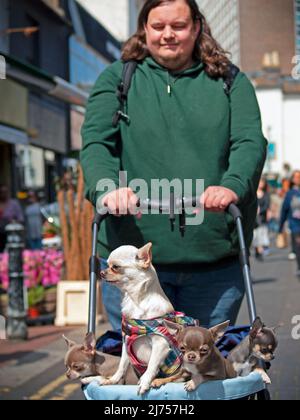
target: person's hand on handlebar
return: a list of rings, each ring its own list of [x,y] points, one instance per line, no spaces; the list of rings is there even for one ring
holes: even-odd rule
[[[130,214],[135,215],[139,218],[142,216],[141,212],[137,211],[137,204],[139,199],[133,192],[130,188],[121,188],[107,194],[102,200],[102,206],[109,208],[109,213],[117,217],[121,217],[121,216]]]
[[[201,195],[200,202],[202,206],[203,206],[205,210],[218,213],[223,212],[228,208],[230,204],[237,204],[239,199],[236,193],[229,189],[224,187],[219,186],[212,186],[207,188],[205,192]]]

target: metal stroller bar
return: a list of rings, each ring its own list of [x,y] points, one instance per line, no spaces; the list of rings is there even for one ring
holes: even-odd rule
[[[88,333],[96,333],[96,321],[97,299],[97,282],[99,278],[100,270],[101,269],[100,262],[97,252],[98,235],[101,224],[108,216],[108,213],[104,214],[99,214],[97,213],[93,221],[92,226],[92,255],[90,259],[90,268],[89,266],[90,274],[90,279],[89,302],[89,306],[88,329]]]

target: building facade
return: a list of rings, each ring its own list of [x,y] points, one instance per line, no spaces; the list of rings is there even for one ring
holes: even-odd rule
[[[210,25],[214,36],[226,51],[230,52],[232,61],[239,66],[241,61],[240,36],[239,7],[239,0],[198,0],[198,2],[200,9],[204,14]]]
[[[44,195],[45,201],[51,202],[56,199],[54,179],[62,174],[68,164],[70,157],[74,157],[81,146],[80,129],[84,116],[85,105],[91,88],[98,76],[105,67],[120,56],[120,44],[89,14],[83,9],[77,6],[76,0],[0,0],[0,56],[7,61],[7,78],[0,81],[0,182],[9,185],[13,195],[32,189],[38,190]]]
[[[136,25],[139,11],[146,0],[75,0],[81,5],[112,34],[117,40],[124,42],[136,31]],[[113,7],[111,6],[113,1]]]
[[[73,0],[69,0],[70,19],[72,20],[74,32],[69,39],[70,75],[70,82],[74,85],[88,93],[88,95],[100,74],[110,63],[120,58],[121,52],[121,45],[99,22],[88,10],[79,2]],[[73,156],[80,150],[82,145],[81,132],[81,127],[84,121],[85,107],[72,105],[71,110],[70,126],[71,150]],[[98,6],[101,3],[97,2]]]
[[[232,59],[251,79],[256,89],[257,95],[261,110],[264,134],[269,139],[269,152],[265,171],[274,174],[281,174],[284,164],[288,163],[294,169],[299,167],[300,155],[298,122],[300,105],[300,82],[291,77],[295,63],[294,56],[299,55],[300,33],[300,0],[198,0],[199,5],[211,26],[213,34],[222,45],[224,49],[232,53]]]
[[[123,41],[127,39],[129,30],[129,4],[128,0],[75,0],[83,7],[111,33],[117,40]]]
[[[9,135],[7,132],[7,125],[0,122],[0,154],[1,158],[0,173],[0,183],[5,183],[11,187],[11,178],[12,174],[10,162],[12,158],[11,153],[11,146],[7,139]],[[0,33],[8,27],[9,23],[8,0],[0,0]],[[9,37],[0,36],[0,53],[8,53],[9,49]],[[3,84],[5,68],[1,67],[2,71],[1,72],[0,84]],[[1,58],[1,65],[5,64],[4,58]],[[4,135],[4,131],[6,132]],[[0,100],[1,103],[1,97]]]
[[[1,9],[0,18],[0,33],[5,28],[8,26],[9,18],[8,0],[0,0],[0,11]],[[9,37],[5,36],[0,36],[0,51],[4,52],[8,52],[9,50]]]
[[[136,32],[137,26],[138,16],[140,11],[142,7],[145,2],[145,0],[128,0],[129,4],[129,31],[128,35],[130,36]]]
[[[275,52],[278,58],[282,74],[286,75],[290,75],[292,70],[292,58],[297,52],[297,38],[299,31],[299,17],[296,16],[299,11],[299,0],[198,0],[198,4],[203,12],[207,17],[212,29],[213,35],[221,44],[225,50],[231,52],[233,62],[240,66],[244,71],[249,72],[260,71],[266,54],[271,54]]]
[[[240,16],[240,33],[241,65],[244,71],[249,72],[253,72],[261,70],[265,55],[275,53],[277,62],[273,64],[280,66],[280,74],[290,77],[293,66],[292,59],[296,52],[295,25],[295,0],[239,0]]]
[[[13,194],[30,189],[40,190],[47,201],[55,200],[55,192],[54,179],[62,171],[62,160],[69,150],[69,117],[70,109],[68,103],[48,94],[47,90],[54,86],[51,80],[52,75],[68,82],[69,78],[68,39],[72,31],[71,23],[67,20],[63,7],[65,2],[58,2],[47,0],[36,1],[26,0],[10,0],[4,5],[6,12],[6,22],[2,26],[1,38],[6,44],[7,48],[1,52],[6,53],[6,58],[9,64],[8,77],[0,83],[1,102],[0,111],[0,142],[0,154],[6,158],[3,173],[3,181],[9,185]]]
[[[268,138],[269,144],[269,151],[266,165],[265,172],[271,174],[282,174],[285,163],[287,164],[294,170],[298,169],[300,160],[299,135],[299,120],[300,98],[300,85],[287,82],[282,82],[278,81],[271,88],[267,83],[259,85],[256,90],[258,100],[261,110],[264,134]]]
[[[300,0],[295,0],[295,22],[296,40],[296,54],[300,56]]]

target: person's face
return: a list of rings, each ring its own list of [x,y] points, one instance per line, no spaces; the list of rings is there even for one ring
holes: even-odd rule
[[[0,201],[3,202],[7,201],[9,198],[9,192],[7,187],[1,187],[0,190]]]
[[[191,11],[185,0],[175,0],[161,5],[151,10],[149,14],[147,23],[145,27],[147,47],[152,57],[161,65],[171,70],[178,71],[183,70],[191,65],[193,61],[193,53],[196,40],[200,30],[200,22],[194,23],[191,15]]]
[[[295,186],[300,187],[300,172],[296,172],[293,177],[293,183]]]
[[[38,200],[36,200],[36,196],[35,193],[31,192],[28,194],[28,202],[30,203],[34,203]]]

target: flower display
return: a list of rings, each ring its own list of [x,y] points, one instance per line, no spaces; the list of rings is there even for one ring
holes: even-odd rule
[[[8,263],[8,258],[9,258],[7,253],[3,253],[5,254],[0,254],[0,287],[7,289],[8,287],[9,282]]]
[[[52,249],[33,251],[25,250],[23,254],[23,263],[24,281],[27,288],[32,288],[41,285],[45,287],[54,286],[60,281],[64,260],[63,252]],[[7,253],[0,254],[0,286],[7,291],[9,282],[8,261],[9,258]]]

